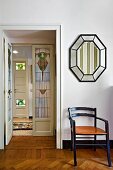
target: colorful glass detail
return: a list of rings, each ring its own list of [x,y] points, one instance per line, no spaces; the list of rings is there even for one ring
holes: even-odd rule
[[[40,89],[40,93],[43,95],[44,93],[45,95],[46,89]]]
[[[36,80],[35,89],[35,107],[35,114],[36,118],[46,118],[50,117],[50,50],[45,48],[36,48],[35,51],[35,82]]]
[[[40,52],[39,54],[38,52],[38,56],[39,58],[38,63],[37,63],[39,67],[42,72],[42,81],[43,79],[43,73],[46,68],[48,64],[47,59],[46,61],[47,54],[44,52]]]
[[[26,63],[16,63],[16,70],[25,70],[25,66],[26,68],[25,64]]]
[[[25,99],[16,99],[16,106],[25,106]]]

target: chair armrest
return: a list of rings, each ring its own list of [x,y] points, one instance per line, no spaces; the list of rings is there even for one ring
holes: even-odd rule
[[[108,120],[102,119],[104,118],[96,117],[96,119],[103,121],[105,124],[105,128],[106,132],[109,132],[109,125]]]
[[[102,118],[98,117],[95,118],[105,122],[106,123],[108,123],[108,121]]]

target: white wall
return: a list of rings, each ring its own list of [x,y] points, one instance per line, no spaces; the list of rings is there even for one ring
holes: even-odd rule
[[[0,24],[11,25],[11,24],[24,25],[40,25],[44,25],[48,24],[53,25],[62,24],[61,37],[61,41],[62,79],[62,89],[63,93],[62,100],[62,112],[63,126],[62,124],[63,139],[70,139],[69,126],[69,122],[66,117],[68,113],[67,112],[67,108],[70,106],[88,106],[97,107],[98,115],[104,118],[107,118],[110,122],[110,138],[113,139],[113,134],[112,130],[113,126],[113,112],[112,114],[113,106],[112,104],[113,98],[113,65],[113,8],[112,10],[113,4],[113,0],[94,0],[96,1],[88,0],[32,0],[18,0],[20,1],[14,0],[9,1],[5,0],[0,0],[0,5],[2,9],[1,14],[2,12],[2,20],[0,17]],[[69,48],[78,35],[82,33],[94,33],[98,35],[107,48],[107,69],[98,80],[94,83],[80,83],[74,76],[68,68],[69,60],[68,52]]]

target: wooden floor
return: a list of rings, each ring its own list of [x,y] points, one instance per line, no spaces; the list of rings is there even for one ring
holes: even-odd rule
[[[78,166],[76,167],[73,166],[73,155],[72,151],[68,150],[69,149],[65,150],[55,149],[55,141],[54,137],[40,137],[26,136],[22,137],[18,136],[19,137],[13,137],[10,143],[5,149],[6,150],[0,150],[0,170],[76,170],[106,170],[111,169],[113,170],[113,167],[109,168],[107,165],[106,153],[105,150],[101,149],[97,149],[97,151],[96,152],[90,149],[77,149]],[[111,150],[111,154],[112,160],[113,162],[113,150]]]

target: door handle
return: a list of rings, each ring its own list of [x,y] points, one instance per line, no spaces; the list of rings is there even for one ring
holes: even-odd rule
[[[12,92],[11,90],[8,90],[8,91],[9,96]]]

